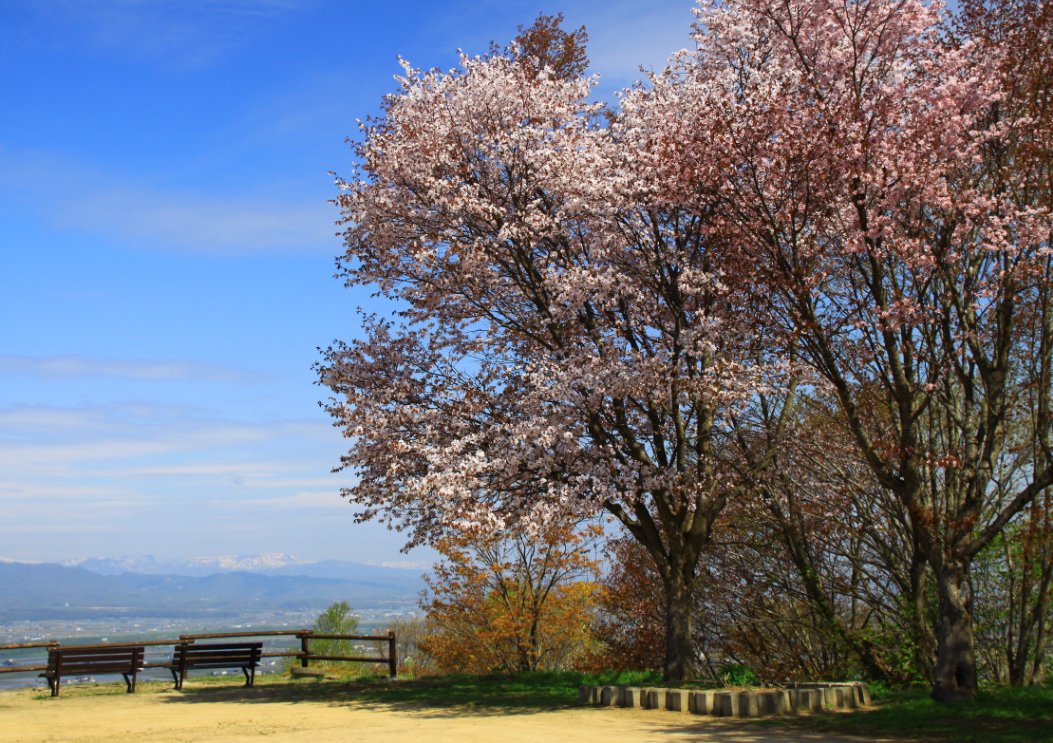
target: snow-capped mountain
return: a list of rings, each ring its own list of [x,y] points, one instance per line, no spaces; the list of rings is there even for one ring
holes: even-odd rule
[[[285,553],[266,553],[266,554],[185,558],[159,558],[152,555],[138,556],[125,556],[109,558],[97,557],[64,562],[66,566],[83,568],[98,574],[113,575],[128,573],[155,575],[203,576],[226,572],[251,572],[262,573],[309,564]]]

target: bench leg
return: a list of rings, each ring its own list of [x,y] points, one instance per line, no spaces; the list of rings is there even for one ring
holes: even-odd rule
[[[245,687],[249,687],[253,686],[254,680],[254,668],[241,667],[246,679]]]
[[[124,673],[122,674],[124,678],[127,688],[127,693],[134,693],[136,684],[136,673],[134,672],[130,674]]]
[[[57,676],[47,676],[46,678],[51,692],[51,696],[55,697],[59,696],[60,681],[60,677],[56,675]]]

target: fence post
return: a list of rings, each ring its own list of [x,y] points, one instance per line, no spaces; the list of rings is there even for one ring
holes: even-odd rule
[[[307,668],[309,664],[308,658],[309,650],[309,638],[310,630],[300,634],[301,644],[301,667]]]
[[[391,679],[395,679],[397,674],[397,652],[396,637],[394,631],[388,631],[388,655],[389,675]]]

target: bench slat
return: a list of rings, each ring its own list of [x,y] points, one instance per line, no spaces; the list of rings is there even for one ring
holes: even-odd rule
[[[61,670],[63,674],[75,674],[87,672],[131,672],[134,666],[130,663],[91,663],[69,662],[64,661],[61,665]]]
[[[62,663],[80,662],[91,663],[95,662],[100,663],[112,662],[117,663],[131,663],[137,660],[137,656],[129,654],[116,655],[112,654],[86,655],[72,655],[66,654],[61,656]]]

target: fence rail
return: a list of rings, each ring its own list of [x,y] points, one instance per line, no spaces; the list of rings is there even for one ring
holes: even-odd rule
[[[305,632],[309,632],[309,630],[271,630],[255,631],[247,630],[247,631],[212,633],[180,634],[180,641],[186,642],[187,641],[191,642],[202,639],[215,639],[248,637],[296,636]]]
[[[263,652],[263,658],[288,657],[300,659],[301,668],[309,668],[310,661],[329,662],[349,662],[387,664],[390,678],[395,678],[397,674],[397,649],[395,633],[391,632],[385,635],[362,635],[318,633],[308,629],[294,630],[276,630],[183,634],[176,640],[153,640],[138,642],[125,642],[63,645],[57,641],[6,644],[0,645],[0,650],[50,649],[61,647],[96,648],[114,648],[134,646],[175,646],[194,643],[199,640],[268,637],[294,637],[300,640],[300,650]],[[383,642],[388,644],[386,656],[379,650],[377,656],[320,654],[311,652],[310,640],[328,641]],[[47,665],[30,665],[26,666],[0,666],[0,673],[22,673],[47,670]],[[167,667],[166,663],[146,662],[144,668]]]
[[[0,650],[20,649],[47,648],[59,645],[58,641],[46,641],[48,642],[28,643],[0,644]]]
[[[21,643],[0,644],[0,651],[9,650],[44,649],[48,649],[59,646],[58,641],[45,641],[47,642]],[[0,665],[0,674],[5,673],[23,673],[48,670],[46,665],[13,666]]]

